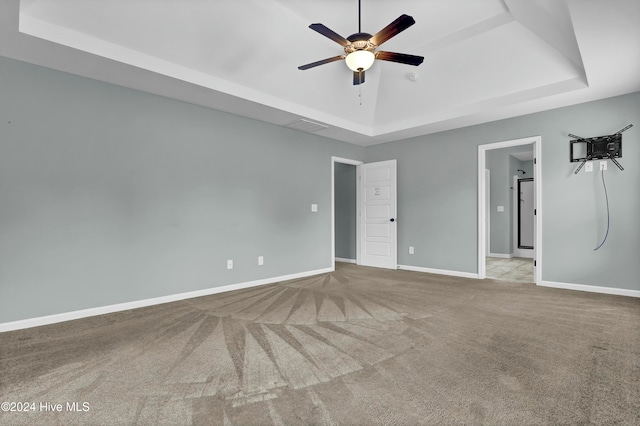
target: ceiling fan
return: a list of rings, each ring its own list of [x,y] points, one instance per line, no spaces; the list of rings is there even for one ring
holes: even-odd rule
[[[365,71],[371,67],[376,59],[417,66],[423,62],[424,57],[400,53],[381,51],[375,51],[381,44],[413,25],[416,21],[405,13],[374,35],[361,32],[361,1],[358,0],[358,32],[345,38],[320,23],[312,24],[308,27],[343,46],[345,54],[332,57],[297,67],[301,70],[306,70],[321,65],[344,59],[347,65],[353,72],[353,85],[359,85],[365,82]]]

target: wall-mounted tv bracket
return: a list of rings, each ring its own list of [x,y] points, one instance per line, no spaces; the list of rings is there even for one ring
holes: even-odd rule
[[[588,138],[583,138],[570,133],[569,136],[576,139],[570,141],[570,161],[581,163],[574,173],[577,174],[588,161],[599,159],[609,159],[622,171],[624,169],[616,159],[622,157],[622,133],[634,126],[631,124],[611,135]],[[586,152],[584,157],[574,156],[574,146],[577,144],[585,144],[587,149],[582,152]]]

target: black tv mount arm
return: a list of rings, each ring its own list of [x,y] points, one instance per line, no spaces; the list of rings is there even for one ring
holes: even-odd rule
[[[622,166],[616,159],[622,157],[622,138],[621,134],[634,125],[630,124],[612,135],[589,138],[585,138],[572,134],[567,135],[570,137],[575,138],[575,140],[570,141],[570,161],[581,163],[574,173],[577,174],[587,162],[595,159],[610,159],[621,171],[625,169]],[[573,146],[577,143],[584,143],[587,145],[586,156],[582,158],[578,158],[574,157]]]

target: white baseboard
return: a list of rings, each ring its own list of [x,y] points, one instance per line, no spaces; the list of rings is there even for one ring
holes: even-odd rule
[[[514,256],[515,255],[511,254],[493,253],[489,253],[488,256],[488,257],[501,258],[505,258],[510,259],[508,258],[513,258]]]
[[[467,278],[473,278],[478,279],[478,273],[472,273],[456,271],[428,268],[412,266],[404,265],[398,265],[398,269],[419,272],[429,273],[443,275],[460,277]]]
[[[182,293],[159,297],[81,310],[33,318],[9,322],[0,323],[0,332],[5,332],[46,325],[67,321],[111,313],[183,300],[187,299],[258,286],[332,272],[335,268],[332,267],[316,270],[246,282]]]
[[[581,291],[617,295],[640,298],[640,290],[635,290],[615,288],[596,286],[577,284],[566,283],[546,281],[541,281],[540,286]]]
[[[354,259],[340,258],[336,257],[335,260],[337,262],[347,263],[356,264],[356,260]]]

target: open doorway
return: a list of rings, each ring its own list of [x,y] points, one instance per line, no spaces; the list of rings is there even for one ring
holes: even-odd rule
[[[479,165],[478,210],[478,275],[480,279],[491,278],[515,281],[541,283],[541,227],[540,188],[538,184],[541,174],[540,159],[540,137],[527,138],[483,145],[479,145],[478,167]],[[520,201],[524,195],[531,196],[526,202],[526,209],[521,208]],[[527,188],[521,185],[532,185]]]
[[[332,192],[332,245],[331,264],[335,266],[335,262],[358,263],[360,246],[357,214],[359,206],[358,200],[359,194],[357,175],[357,166],[362,165],[361,161],[336,157],[332,157]]]
[[[335,240],[334,244],[335,256],[335,261],[349,263],[356,263],[357,255],[357,197],[356,193],[357,179],[357,170],[355,165],[341,163],[337,162],[334,166],[334,213],[335,217],[334,226]]]

